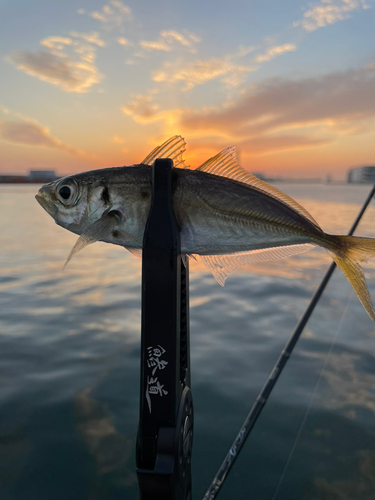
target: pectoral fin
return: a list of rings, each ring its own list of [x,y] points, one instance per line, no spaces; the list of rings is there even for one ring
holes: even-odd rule
[[[71,251],[64,265],[63,270],[75,254],[77,253],[85,247],[97,241],[102,240],[108,237],[112,232],[114,228],[119,222],[119,215],[116,211],[111,211],[96,221],[87,228],[80,236]]]

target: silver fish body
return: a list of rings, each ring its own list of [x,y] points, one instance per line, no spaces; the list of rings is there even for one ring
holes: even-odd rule
[[[375,321],[375,314],[372,303],[359,262],[375,255],[375,239],[331,235],[324,233],[314,219],[297,203],[282,193],[243,170],[236,162],[233,149],[228,148],[206,162],[196,170],[172,168],[172,198],[175,217],[180,230],[181,252],[188,255],[200,255],[219,283],[223,285],[228,274],[236,268],[249,262],[268,260],[299,253],[315,245],[324,247],[340,267],[352,285],[370,317]],[[151,204],[152,162],[159,157],[170,157],[178,165],[183,164],[181,138],[176,136],[154,150],[140,165],[111,168],[87,172],[60,179],[41,188],[36,198],[45,210],[55,219],[56,223],[80,236],[68,259],[85,246],[98,240],[123,246],[135,254],[140,254],[144,232]]]
[[[181,229],[181,239],[183,252],[204,255],[228,254],[266,248],[308,243],[319,243],[324,236],[323,232],[309,221],[289,207],[265,193],[252,187],[233,180],[203,172],[179,170],[176,174],[176,186],[173,198],[176,217]]]
[[[182,253],[204,255],[224,254],[264,248],[309,243],[319,244],[325,237],[325,233],[291,208],[261,191],[236,181],[199,171],[174,169],[172,176],[173,204],[175,216],[180,232]],[[115,210],[122,215],[121,220],[103,241],[127,247],[141,248],[151,201],[151,183],[152,171],[150,166],[140,164],[135,166],[110,168],[78,174],[46,185],[40,191],[38,195],[54,204],[53,193],[59,185],[74,181],[79,185],[80,195],[73,208],[64,208],[58,213],[51,213],[59,225],[79,235],[108,210]]]

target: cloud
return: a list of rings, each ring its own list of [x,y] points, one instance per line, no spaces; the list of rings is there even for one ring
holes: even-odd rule
[[[293,23],[293,26],[302,26],[306,31],[311,32],[326,26],[351,17],[350,12],[354,10],[367,9],[371,7],[366,4],[366,0],[320,0],[322,1],[318,4],[311,6],[310,10],[305,12],[302,19]]]
[[[270,79],[250,88],[247,92],[228,104],[201,110],[184,107],[166,110],[156,104],[151,94],[140,95],[123,107],[123,111],[137,122],[145,124],[161,121],[163,125],[165,134],[178,132],[193,139],[194,148],[202,147],[214,150],[227,145],[231,140],[247,155],[262,155],[277,151],[282,151],[315,147],[331,143],[343,136],[362,134],[373,131],[375,120],[375,68],[369,66],[361,69],[328,74],[320,78],[290,79]]]
[[[140,43],[141,47],[149,51],[153,50],[166,51],[171,51],[172,47],[164,42],[165,41],[149,41],[141,40]]]
[[[185,113],[183,121],[184,127],[194,130],[210,131],[219,135],[236,138],[244,138],[254,135],[280,133],[285,130],[294,131],[299,128],[312,129],[329,132],[334,131],[346,133],[356,133],[358,126],[375,117],[375,70],[364,68],[359,70],[351,70],[329,74],[321,78],[310,78],[298,80],[289,80],[275,79],[264,82],[253,88],[229,107],[209,111]]]
[[[125,62],[125,64],[130,65],[130,66],[139,64],[139,61],[137,61],[133,59],[127,59]]]
[[[161,122],[163,129],[163,137],[168,136],[176,135],[176,130],[180,130],[181,124],[181,114],[183,113],[183,109],[162,110],[159,104],[154,103],[154,97],[157,92],[156,90],[151,90],[144,94],[138,94],[131,99],[127,104],[121,107],[121,111],[128,116],[132,117],[135,122],[144,125],[159,122]]]
[[[159,105],[153,103],[153,97],[157,91],[151,89],[148,93],[142,94],[138,94],[131,99],[127,104],[121,107],[121,109],[126,115],[131,116],[139,123],[148,123],[152,121],[156,121],[160,119],[157,114],[159,109]]]
[[[183,121],[179,123],[181,133],[192,138],[191,143],[192,148],[197,151],[204,150],[206,155],[215,154],[226,147],[231,143],[235,145],[241,151],[241,155],[252,157],[265,155],[273,153],[291,151],[322,146],[331,142],[330,137],[309,135],[309,133],[292,133],[294,132],[271,135],[263,134],[250,134],[240,137],[235,137],[228,135],[220,135],[211,130],[205,132],[206,136],[198,130],[195,131],[184,129]]]
[[[173,83],[180,82],[184,83],[182,90],[189,90],[208,81],[221,77],[222,82],[231,87],[237,86],[245,80],[247,74],[255,69],[254,68],[234,63],[228,56],[223,58],[215,58],[203,60],[197,60],[191,63],[182,63],[178,64],[174,63],[166,62],[161,70],[154,72],[152,79],[156,82],[164,82]]]
[[[184,35],[174,30],[165,30],[160,33],[161,37],[167,40],[168,41],[172,41],[174,40],[178,42],[182,45],[187,47],[191,47],[194,43],[197,43],[201,41],[201,38],[193,33],[190,33],[186,31],[186,35]]]
[[[111,141],[117,144],[121,144],[121,145],[126,143],[125,139],[122,138],[116,135],[114,136],[113,136],[111,140],[113,140]]]
[[[270,47],[266,52],[265,54],[257,56],[255,61],[259,63],[269,61],[275,58],[276,56],[281,55],[287,52],[294,51],[296,51],[296,45],[291,43],[290,44],[286,44],[279,46]]]
[[[100,38],[100,34],[98,32],[84,33],[83,33],[72,31],[71,33],[70,31],[70,36],[83,39],[84,40],[90,44],[92,44],[96,45],[100,47],[104,47],[106,45],[104,41]]]
[[[161,31],[158,40],[152,41],[141,40],[140,44],[142,48],[148,51],[156,50],[168,52],[172,50],[176,46],[176,42],[180,45],[188,49],[192,52],[195,52],[195,44],[201,41],[201,38],[196,35],[185,30],[184,33],[180,33],[174,30],[165,30]]]
[[[7,60],[19,69],[29,75],[36,77],[40,80],[57,86],[67,92],[83,93],[88,91],[92,86],[102,81],[103,77],[99,72],[94,63],[96,58],[96,46],[103,47],[105,43],[96,32],[86,33],[71,32],[71,37],[62,37],[52,36],[41,40],[40,44],[47,49],[36,52],[26,51],[28,50],[14,52],[8,56]]]
[[[123,37],[119,37],[118,39],[117,37],[117,41],[120,45],[125,46],[132,46],[134,45],[133,42],[132,42],[127,39]]]
[[[40,44],[52,50],[64,50],[64,46],[67,45],[71,45],[72,43],[72,39],[70,38],[64,37],[52,36],[45,39],[41,40]]]
[[[84,9],[80,9],[76,12],[83,15],[87,15],[99,21],[108,27],[114,26],[119,27],[125,22],[129,22],[133,20],[132,11],[130,7],[119,0],[111,0],[109,3],[104,5],[100,11],[94,11],[87,13]]]
[[[48,147],[60,150],[74,156],[83,157],[87,157],[86,153],[79,149],[64,143],[51,135],[49,129],[34,121],[22,120],[0,120],[0,134],[1,138],[9,142],[30,146]]]
[[[246,55],[255,50],[256,47],[254,46],[245,46],[241,45],[233,56],[234,58],[238,58],[246,56]]]
[[[78,64],[68,59],[64,60],[60,57],[47,52],[41,51],[37,53],[33,53],[28,51],[16,51],[9,58],[10,62],[16,65],[17,69],[24,71],[26,74],[37,77],[41,80],[60,87],[67,92],[84,92],[94,84],[100,81],[95,71],[90,65]]]
[[[182,90],[186,91],[212,80],[219,79],[228,88],[237,87],[246,80],[248,74],[258,68],[244,64],[239,64],[237,60],[247,55],[251,52],[255,50],[255,46],[240,46],[235,52],[224,56],[220,58],[198,59],[188,61],[182,58],[172,61],[165,61],[161,68],[153,73],[152,77],[153,81],[171,84],[176,83],[183,83]],[[171,43],[177,42],[183,46],[188,48],[190,52],[195,53],[195,44],[202,40],[194,34],[186,31],[182,34],[170,29],[169,31],[161,31],[159,39],[156,43],[161,45],[147,47],[143,46],[149,50],[153,50],[157,49],[167,51],[172,50]]]

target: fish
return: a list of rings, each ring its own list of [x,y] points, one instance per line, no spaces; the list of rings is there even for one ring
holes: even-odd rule
[[[228,275],[237,268],[250,263],[272,260],[301,253],[317,246],[323,247],[342,271],[350,283],[369,316],[375,323],[375,312],[360,263],[375,256],[375,238],[333,235],[325,233],[311,215],[297,202],[274,187],[243,169],[237,162],[235,147],[226,148],[194,170],[186,166],[184,156],[186,143],[182,137],[176,135],[154,149],[140,164],[94,170],[64,177],[42,186],[35,198],[57,224],[80,236],[67,258],[66,265],[74,255],[86,246],[97,241],[102,241],[122,246],[136,256],[141,258],[144,232],[151,204],[152,188],[152,165],[157,158],[169,158],[173,161],[172,176],[172,201],[175,218],[180,230],[181,255],[186,258],[201,258],[218,283],[223,286]]]

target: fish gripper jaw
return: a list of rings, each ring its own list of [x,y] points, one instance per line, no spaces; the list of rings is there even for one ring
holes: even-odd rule
[[[174,215],[172,202],[173,184],[173,162],[168,159],[156,159],[152,168],[152,194],[150,211],[144,234],[142,262],[142,318],[141,363],[140,412],[136,451],[137,471],[141,500],[191,500],[191,457],[194,421],[192,395],[190,386],[189,317],[189,272],[187,258],[185,266],[182,261],[180,249],[180,232]]]

